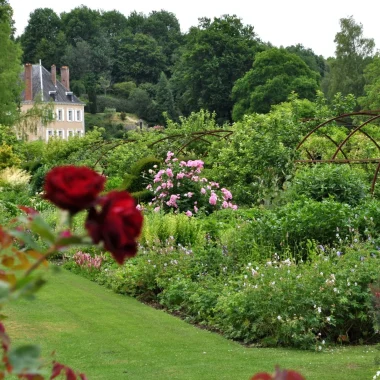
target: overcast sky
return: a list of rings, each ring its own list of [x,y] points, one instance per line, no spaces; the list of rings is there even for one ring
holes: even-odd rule
[[[287,46],[301,43],[307,48],[313,49],[316,54],[326,57],[334,55],[335,49],[334,38],[336,33],[340,30],[339,19],[352,15],[357,23],[362,23],[364,30],[364,36],[375,39],[376,49],[380,49],[380,35],[379,18],[380,4],[373,0],[321,0],[317,1],[297,0],[228,0],[211,1],[207,0],[177,1],[171,0],[142,0],[136,1],[112,0],[9,0],[14,12],[14,17],[17,35],[21,34],[28,22],[30,13],[39,8],[52,8],[56,13],[67,12],[82,4],[92,9],[107,10],[115,9],[127,16],[133,11],[141,12],[147,15],[154,10],[158,11],[162,9],[174,13],[179,21],[183,32],[187,31],[189,27],[198,25],[198,17],[219,17],[224,14],[236,15],[242,19],[244,23],[254,26],[256,34],[264,41],[268,41],[277,46]]]

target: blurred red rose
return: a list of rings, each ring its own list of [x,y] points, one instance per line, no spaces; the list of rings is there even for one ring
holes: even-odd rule
[[[99,193],[104,189],[105,177],[91,169],[86,167],[69,166],[56,167],[49,171],[45,177],[44,192],[45,190],[44,198],[50,201],[60,208],[70,211],[73,214],[77,212],[91,207],[97,198]]]
[[[115,260],[121,265],[126,258],[135,256],[137,252],[137,245],[136,240],[141,231],[143,219],[141,212],[136,208],[135,201],[127,191],[111,191],[99,200],[99,204],[102,210],[98,211],[94,208],[90,209],[85,225],[94,243],[99,243],[101,240],[104,244],[104,248],[111,253]]]

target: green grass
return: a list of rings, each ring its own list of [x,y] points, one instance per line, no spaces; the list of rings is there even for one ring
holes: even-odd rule
[[[6,307],[5,313],[10,318],[4,323],[14,343],[20,344],[33,342],[41,345],[45,358],[50,359],[50,353],[55,350],[55,359],[85,373],[91,379],[119,380],[180,379],[213,380],[211,379],[247,380],[258,371],[272,371],[276,365],[301,371],[309,379],[371,379],[377,368],[374,364],[375,348],[367,346],[341,348],[321,353],[284,349],[247,348],[213,333],[192,326],[177,318],[144,305],[133,299],[116,294],[90,281],[63,270],[58,273],[51,272],[48,276],[48,283],[37,295],[37,299],[32,301],[20,300]]]

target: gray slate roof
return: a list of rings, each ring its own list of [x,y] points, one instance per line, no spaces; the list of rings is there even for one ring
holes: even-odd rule
[[[46,103],[54,99],[49,95],[49,91],[56,91],[55,100],[56,103],[84,104],[73,94],[72,96],[66,95],[67,89],[57,79],[55,87],[51,78],[51,73],[41,65],[43,87],[43,101]],[[40,64],[32,64],[32,79],[33,97],[34,100],[38,93],[40,97],[41,89],[40,68]],[[21,98],[24,100],[24,91]]]

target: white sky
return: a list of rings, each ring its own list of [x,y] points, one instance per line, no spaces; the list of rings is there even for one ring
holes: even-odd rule
[[[307,48],[313,49],[316,54],[326,57],[334,55],[335,48],[334,39],[336,33],[340,30],[339,19],[352,15],[357,23],[363,24],[364,37],[375,38],[376,48],[380,48],[380,33],[379,20],[380,2],[373,0],[320,0],[311,2],[307,0],[221,0],[217,1],[197,0],[188,1],[184,0],[140,0],[135,2],[122,0],[8,0],[14,11],[15,25],[17,29],[17,35],[21,34],[28,22],[29,14],[38,8],[52,8],[58,15],[62,12],[68,12],[72,9],[82,4],[92,9],[107,10],[117,10],[127,16],[133,11],[141,12],[147,15],[154,10],[158,11],[162,9],[174,13],[179,21],[183,32],[187,31],[189,27],[198,25],[198,17],[219,17],[224,14],[236,15],[243,20],[243,23],[253,25],[256,33],[263,41],[268,41],[277,46],[287,46],[301,43]]]

